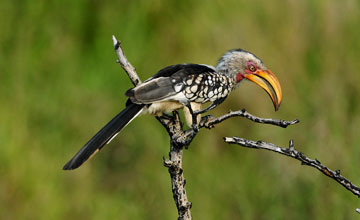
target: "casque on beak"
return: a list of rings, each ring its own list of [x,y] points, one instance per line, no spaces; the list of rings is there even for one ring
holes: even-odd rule
[[[282,93],[280,84],[276,76],[269,70],[257,70],[256,72],[247,74],[244,75],[245,78],[255,83],[264,89],[269,95],[272,100],[276,112],[279,108],[281,103],[282,97]]]

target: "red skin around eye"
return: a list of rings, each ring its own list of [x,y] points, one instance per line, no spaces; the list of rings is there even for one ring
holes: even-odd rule
[[[246,63],[248,68],[244,71],[248,74],[250,74],[256,71],[258,68],[256,64],[250,61],[247,61]],[[250,71],[249,68],[250,66],[254,66],[256,70],[254,71]]]

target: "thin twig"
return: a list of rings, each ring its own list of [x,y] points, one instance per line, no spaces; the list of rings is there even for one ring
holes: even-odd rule
[[[209,129],[213,128],[216,124],[220,123],[225,120],[234,117],[243,117],[255,122],[265,124],[269,124],[279,126],[285,128],[290,125],[295,125],[293,124],[299,123],[299,120],[297,119],[290,121],[281,120],[277,119],[265,118],[261,118],[253,115],[249,113],[244,109],[237,111],[231,111],[227,114],[224,115],[217,118],[213,118],[215,117],[209,115],[202,118],[201,122],[200,123],[200,127],[205,127]]]
[[[355,195],[360,197],[360,188],[356,186],[350,181],[341,175],[339,170],[334,171],[322,164],[319,160],[315,159],[311,159],[306,156],[301,152],[294,149],[293,140],[290,140],[288,148],[284,148],[274,145],[274,144],[261,141],[257,141],[257,142],[241,138],[235,137],[225,137],[224,140],[225,142],[233,144],[237,144],[244,147],[259,149],[263,149],[268,150],[282,154],[286,156],[294,158],[300,161],[302,165],[305,165],[313,167],[317,169],[324,174],[329,177],[333,179]]]
[[[115,51],[118,57],[118,58],[117,62],[120,63],[120,64],[125,71],[129,77],[132,83],[136,86],[141,83],[141,81],[137,74],[135,69],[127,59],[125,55],[121,46],[121,42],[116,39],[114,35],[113,34],[112,38]]]

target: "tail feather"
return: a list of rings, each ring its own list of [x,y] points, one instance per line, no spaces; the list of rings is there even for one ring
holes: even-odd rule
[[[141,111],[145,105],[136,105],[138,104],[130,104],[110,121],[84,145],[79,151],[63,168],[65,170],[72,170],[77,168],[90,158],[96,153],[106,144],[110,142],[121,130],[137,116],[138,116]]]

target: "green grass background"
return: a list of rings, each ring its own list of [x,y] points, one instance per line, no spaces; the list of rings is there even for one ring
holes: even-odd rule
[[[255,53],[279,78],[283,91],[283,102],[279,111],[274,113],[271,101],[263,90],[252,83],[245,83],[211,114],[218,116],[232,110],[245,108],[256,116],[289,119],[299,118],[301,123],[286,129],[253,123],[241,118],[230,119],[212,130],[201,130],[189,149],[184,152],[184,174],[187,180],[188,199],[193,203],[192,214],[195,219],[360,219],[354,209],[360,206],[358,199],[334,181],[312,168],[301,166],[299,162],[274,153],[243,148],[223,143],[223,136],[237,136],[255,140],[262,140],[286,147],[289,139],[294,139],[296,148],[312,158],[317,158],[332,169],[341,169],[343,175],[360,185],[360,147],[360,2],[356,0],[305,1],[227,0],[209,1],[201,0],[165,1],[159,0],[121,1],[59,1],[1,0],[0,5],[0,219],[177,219],[177,212],[172,198],[169,174],[162,164],[162,157],[167,156],[169,149],[168,136],[160,124],[151,116],[142,116],[134,121],[108,146],[78,170],[66,172],[60,169],[91,136],[124,107],[124,92],[133,85],[116,62],[111,39],[113,33],[121,40],[128,59],[136,68],[141,78],[146,79],[166,65],[189,62],[215,65],[219,57],[228,49],[243,48]]]

